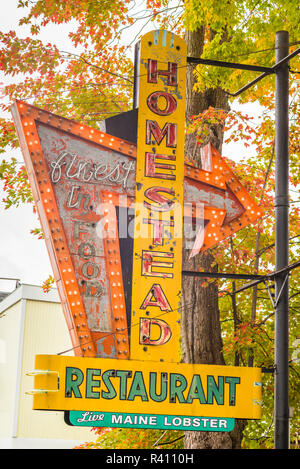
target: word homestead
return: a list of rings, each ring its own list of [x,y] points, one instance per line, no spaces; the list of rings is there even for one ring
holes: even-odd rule
[[[75,412],[68,416],[72,424],[80,426],[87,426],[133,428],[180,429],[184,430],[217,431],[231,431],[234,427],[234,419],[229,419],[202,417],[174,416],[168,416],[148,414],[132,414],[100,412],[90,412]]]
[[[139,328],[132,328],[131,359],[179,361],[179,310],[181,302],[182,224],[183,202],[184,162],[185,71],[186,55],[186,43],[173,34],[160,31],[146,34],[142,39],[140,46],[138,142],[136,177],[136,205],[133,261],[132,324],[139,323]]]

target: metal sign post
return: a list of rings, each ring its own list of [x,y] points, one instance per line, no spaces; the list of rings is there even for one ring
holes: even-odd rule
[[[275,269],[279,270],[287,267],[289,262],[289,134],[289,67],[287,61],[276,70],[276,85],[275,90],[276,94],[275,111]],[[289,316],[288,305],[289,301],[288,272],[275,276],[275,291],[276,295],[275,312],[275,395],[274,399],[275,425],[275,449],[289,449],[289,356],[288,352],[289,336]],[[289,32],[280,30],[276,35],[276,64],[289,55]]]
[[[275,449],[289,449],[289,321],[289,291],[288,280],[290,268],[289,263],[289,108],[289,60],[299,54],[299,48],[289,54],[289,32],[280,30],[276,34],[275,48],[276,52],[276,62],[273,67],[265,69],[261,75],[234,93],[227,94],[235,98],[271,73],[275,73],[275,157],[275,271],[274,275],[276,298],[274,306],[275,312],[275,361],[274,365],[275,375],[275,390],[274,403],[275,425]],[[241,64],[227,64],[223,62],[207,61],[206,65],[244,69],[250,69]],[[203,63],[202,59],[194,59],[190,58],[190,62]],[[256,71],[260,71],[257,66]]]

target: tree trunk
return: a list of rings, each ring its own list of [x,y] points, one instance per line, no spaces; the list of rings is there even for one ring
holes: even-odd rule
[[[182,334],[182,345],[183,361],[187,363],[216,364],[225,365],[222,351],[222,344],[219,309],[218,304],[218,288],[217,281],[210,282],[207,287],[201,287],[201,279],[192,277],[183,277],[183,293]],[[231,433],[219,432],[185,432],[185,448],[192,449],[240,448],[244,421],[236,421],[235,429]],[[224,109],[228,109],[228,102],[226,94],[220,89],[209,89],[200,95],[192,91],[195,82],[192,65],[187,68],[187,96],[186,117],[199,114],[210,106]],[[189,251],[185,247],[185,239],[183,250],[183,270],[198,270],[199,265],[206,271],[217,272],[217,266],[213,266],[214,259],[210,252],[200,254],[189,260]],[[204,37],[204,28],[193,32],[187,31],[185,37],[188,49],[188,56],[200,57],[203,51]],[[193,135],[187,135],[185,153],[193,158],[196,162],[200,162],[200,152]],[[216,126],[211,129],[209,140],[221,153],[223,135],[221,126]]]

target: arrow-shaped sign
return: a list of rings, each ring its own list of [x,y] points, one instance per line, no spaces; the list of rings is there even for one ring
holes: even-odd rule
[[[198,189],[198,199],[197,204],[202,203],[204,207],[204,219],[206,224],[202,225],[197,233],[195,242],[191,253],[191,257],[212,247],[224,239],[248,225],[254,222],[262,216],[262,211],[257,205],[235,175],[230,167],[215,148],[209,143],[205,148],[208,160],[212,160],[207,165],[206,169],[197,170],[187,167],[187,175],[192,179],[197,179],[196,185]],[[188,193],[185,200],[189,200]]]
[[[19,101],[11,107],[34,198],[38,211],[53,271],[73,345],[76,354],[86,356],[129,358],[128,327],[130,323],[131,295],[131,269],[133,242],[133,225],[135,193],[135,169],[136,145],[121,138],[53,114]],[[189,239],[191,255],[206,250],[245,226],[256,221],[263,214],[235,176],[229,166],[211,145],[207,149],[206,162],[201,169],[186,162],[184,170],[184,212],[186,233],[194,235]],[[196,229],[190,229],[194,222]]]

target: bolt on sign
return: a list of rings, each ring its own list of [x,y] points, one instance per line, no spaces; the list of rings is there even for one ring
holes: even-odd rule
[[[13,105],[12,112],[55,278],[75,355],[87,358],[123,359],[127,369],[133,373],[138,370],[136,362],[150,362],[154,372],[161,361],[175,365],[179,360],[179,338],[182,230],[191,257],[207,249],[260,217],[262,213],[214,147],[210,144],[202,149],[202,163],[200,168],[184,162],[183,130],[184,116],[184,43],[174,35],[161,31],[146,34],[141,41],[139,98],[141,111],[138,128],[138,151],[135,143],[51,113],[19,101]],[[71,404],[63,410],[94,412],[91,407],[75,407]],[[143,406],[142,412],[162,414],[158,411]],[[107,413],[120,411],[113,406],[100,410]],[[237,407],[232,405],[235,416],[240,416]],[[251,407],[247,418],[257,414]],[[113,399],[113,403],[119,406],[121,399]],[[228,384],[222,374],[221,385]],[[253,381],[248,394],[253,395]],[[41,391],[47,399],[51,393]],[[246,388],[237,386],[237,393]],[[136,411],[130,407],[129,414]]]
[[[137,416],[151,414],[154,427],[155,415],[172,416],[174,418],[164,419],[164,424],[176,426],[176,416],[182,416],[181,423],[184,424],[183,418],[194,416],[225,418],[243,418],[258,419],[261,414],[261,372],[260,368],[235,367],[216,365],[205,365],[163,362],[156,362],[136,360],[103,359],[86,357],[76,357],[52,355],[37,355],[35,362],[36,369],[33,405],[33,409],[66,410],[105,413],[113,413],[112,423],[123,422],[122,417],[116,415],[120,410],[127,416],[133,415],[134,420],[142,422]],[[189,419],[186,424],[191,424],[195,430],[204,422]]]
[[[180,362],[180,324],[183,216],[184,196],[184,153],[186,72],[187,50],[185,41],[178,36],[166,31],[155,31],[144,35],[140,41],[139,62],[139,101],[136,173],[136,206],[133,253],[132,298],[132,324],[139,323],[139,327],[132,328],[131,359],[137,359],[158,361],[164,357],[167,362]]]

